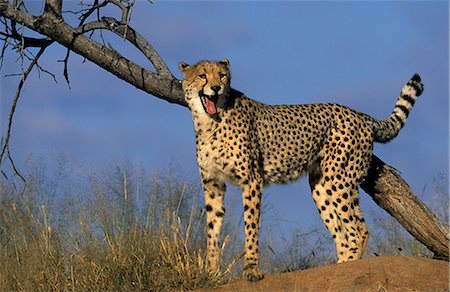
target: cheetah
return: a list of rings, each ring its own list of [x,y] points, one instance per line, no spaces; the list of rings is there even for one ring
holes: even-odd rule
[[[196,137],[196,156],[204,191],[207,228],[206,262],[208,270],[214,274],[219,268],[219,239],[225,211],[224,198],[227,181],[242,188],[245,228],[245,248],[243,277],[251,281],[257,281],[263,278],[259,265],[259,236],[261,203],[263,187],[272,183],[286,183],[308,173],[312,195],[321,218],[334,240],[339,263],[360,259],[364,252],[368,241],[368,232],[359,206],[358,189],[370,166],[374,142],[386,143],[396,137],[406,120],[417,98],[424,90],[419,75],[415,74],[403,88],[392,113],[386,120],[378,120],[348,107],[333,103],[292,105],[266,105],[249,98],[242,93],[230,87],[230,65],[228,59],[217,61],[202,61],[192,65],[180,61],[179,68],[183,75],[182,85],[187,103],[192,115]]]

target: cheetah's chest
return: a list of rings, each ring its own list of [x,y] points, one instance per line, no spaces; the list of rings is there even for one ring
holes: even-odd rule
[[[225,119],[220,123],[212,121],[210,122],[196,123],[196,154],[198,163],[201,170],[206,172],[213,176],[217,176],[221,177],[225,180],[237,183],[242,177],[246,175],[249,170],[251,158],[252,154],[256,155],[255,151],[252,152],[249,147],[249,132],[242,127],[232,127],[234,121]]]

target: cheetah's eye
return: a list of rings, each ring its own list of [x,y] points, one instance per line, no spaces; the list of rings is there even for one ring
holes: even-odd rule
[[[222,73],[219,74],[219,75],[221,79],[227,76],[226,74]]]
[[[206,74],[202,73],[204,74],[199,74],[198,77],[200,77],[202,79],[206,79]]]

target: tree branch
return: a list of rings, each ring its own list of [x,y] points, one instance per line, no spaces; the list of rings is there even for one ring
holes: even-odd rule
[[[75,29],[79,34],[82,34],[94,30],[102,29],[109,30],[115,33],[119,36],[124,38],[136,47],[139,51],[143,53],[146,58],[151,61],[151,62],[157,71],[158,74],[162,76],[167,76],[173,78],[173,76],[165,63],[150,43],[132,28],[126,24],[122,24],[115,19],[110,17],[104,17],[99,21],[93,21],[83,25]]]
[[[409,233],[433,252],[435,258],[449,260],[449,243],[450,239],[449,230],[449,226],[440,221],[421,201],[412,191],[408,185],[401,177],[396,170],[382,161],[377,156],[373,155],[371,167],[367,176],[361,186],[364,191],[371,196],[374,201],[398,221]]]
[[[6,41],[6,38],[11,38],[22,43],[19,44],[23,47],[21,48],[38,47],[45,47],[49,45],[54,41],[48,38],[40,38],[26,37],[21,35],[17,33],[10,33],[12,34],[5,33],[0,31],[0,35],[5,36],[4,40]]]
[[[77,53],[127,82],[142,90],[166,101],[184,106],[187,106],[181,86],[180,82],[170,74],[164,73],[164,66],[157,62],[158,60],[154,58],[157,54],[154,52],[153,59],[160,70],[162,74],[155,74],[148,70],[125,58],[117,52],[108,48],[81,34],[65,22],[53,17],[48,17],[45,13],[41,16],[35,17],[1,0],[0,5],[0,15],[23,25],[35,31],[52,39],[71,50]],[[145,50],[145,44],[142,44],[142,49]],[[136,43],[140,43],[137,38]]]
[[[7,133],[0,155],[0,167],[2,163],[5,153],[6,153],[9,160],[14,171],[17,176],[19,176],[22,181],[25,182],[24,178],[17,169],[11,155],[10,150],[9,143],[11,135],[12,124],[14,115],[16,108],[20,95],[22,88],[29,74],[37,63],[39,59],[44,52],[47,47],[42,47],[31,62],[27,69],[24,73],[17,87],[16,93],[11,107],[8,123]]]
[[[45,3],[44,10],[44,14],[49,14],[59,19],[62,19],[62,0],[46,0]]]
[[[99,0],[95,0],[94,3],[91,8],[86,11],[88,12],[83,13],[80,17],[80,25],[84,24],[84,23],[91,14],[97,10],[98,12],[99,10],[99,9],[105,6],[110,2],[106,1],[105,1],[99,4],[98,1]]]

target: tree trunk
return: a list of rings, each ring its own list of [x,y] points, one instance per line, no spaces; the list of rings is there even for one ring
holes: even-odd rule
[[[408,185],[401,177],[395,169],[385,163],[373,154],[372,164],[368,174],[361,186],[364,191],[371,196],[375,203],[385,210],[392,216],[414,237],[434,253],[434,258],[439,259],[449,260],[449,227],[438,219],[429,209],[412,191]]]

